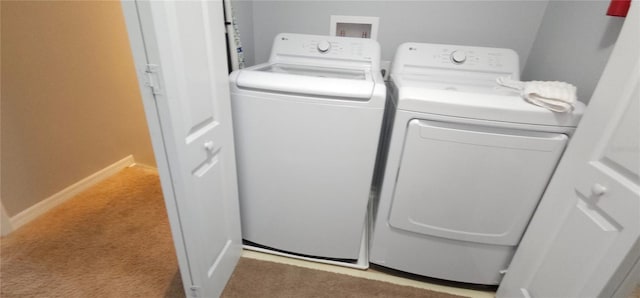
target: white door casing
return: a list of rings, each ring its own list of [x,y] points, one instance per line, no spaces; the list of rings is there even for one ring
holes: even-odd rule
[[[632,2],[632,7],[588,108],[546,192],[497,293],[497,297],[611,297],[625,279],[640,256],[640,91],[640,33],[640,3]]]
[[[240,229],[237,183],[228,78],[222,1],[122,1],[144,105],[160,176],[185,292],[191,297],[215,297],[220,295],[240,256],[242,247]]]
[[[0,236],[5,236],[12,232],[13,230],[10,219],[3,206],[0,199]]]

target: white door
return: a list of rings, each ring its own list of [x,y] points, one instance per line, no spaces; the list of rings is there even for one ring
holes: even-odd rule
[[[497,297],[611,297],[640,256],[640,51],[638,47],[640,43],[640,3],[633,2],[632,7],[588,108],[546,192],[497,293]]]
[[[231,116],[222,1],[145,1],[139,0],[134,2],[122,2],[149,126],[183,282],[188,297],[216,297],[221,293],[241,254],[241,240],[235,159]]]

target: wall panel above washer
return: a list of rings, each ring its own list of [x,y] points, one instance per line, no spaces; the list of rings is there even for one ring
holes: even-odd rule
[[[255,63],[261,63],[268,60],[272,41],[276,34],[283,32],[311,34],[328,34],[330,15],[378,16],[380,20],[378,39],[382,48],[382,60],[391,60],[398,45],[407,41],[510,48],[519,52],[521,68],[528,56],[542,19],[547,5],[547,1],[298,1],[279,1],[255,0],[253,10],[254,17]]]

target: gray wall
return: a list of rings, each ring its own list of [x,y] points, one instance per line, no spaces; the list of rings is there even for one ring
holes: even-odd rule
[[[270,1],[254,0],[253,17],[255,44],[255,63],[267,62],[273,39],[276,34],[283,32],[328,35],[330,15],[376,16],[380,18],[378,41],[382,44],[382,60],[391,60],[395,51],[399,44],[409,41],[511,48],[519,53],[522,67],[528,56],[547,6],[547,1],[377,1]]]
[[[249,0],[233,0],[232,5],[236,18],[239,31],[240,31],[240,38],[245,56],[245,61],[247,67],[255,64],[254,39],[254,26],[253,1]]]
[[[522,76],[523,80],[556,80],[569,82],[577,86],[579,100],[588,103],[603,70],[621,28],[624,18],[605,16],[609,1],[551,1],[548,6],[537,37],[535,41]]]

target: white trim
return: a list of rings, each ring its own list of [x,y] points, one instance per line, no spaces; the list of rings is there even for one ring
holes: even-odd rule
[[[13,231],[13,227],[10,221],[10,219],[4,207],[0,200],[0,236],[4,236],[7,235]]]
[[[277,251],[244,244],[243,249],[252,251],[284,257],[312,262],[320,263],[357,269],[364,270],[368,269],[368,264],[365,266],[360,264],[360,262],[356,263],[349,263],[345,262],[314,258],[301,256]]]
[[[135,163],[133,156],[130,155],[106,167],[58,192],[10,218],[11,227],[15,230],[35,219],[50,210],[92,186],[106,179],[132,164]]]
[[[154,166],[152,166],[145,164],[139,163],[135,162],[137,163],[133,163],[127,167],[135,167],[144,169],[151,170],[158,172],[158,168]]]

